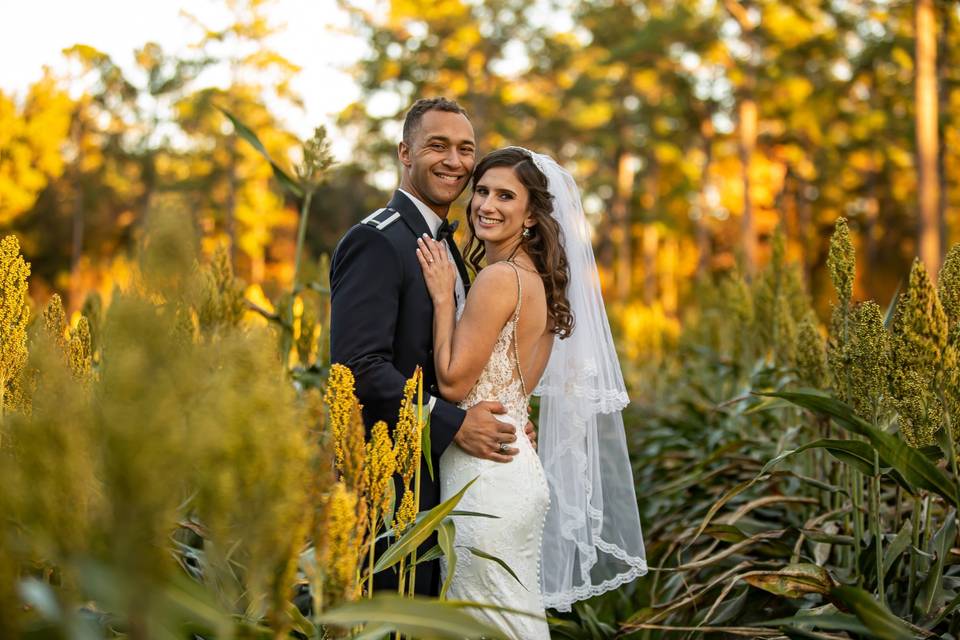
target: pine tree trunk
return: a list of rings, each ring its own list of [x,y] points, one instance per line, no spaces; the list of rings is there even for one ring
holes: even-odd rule
[[[916,73],[915,88],[919,216],[918,235],[919,254],[932,278],[939,272],[941,255],[939,189],[938,166],[938,103],[936,57],[936,24],[934,0],[915,0]]]

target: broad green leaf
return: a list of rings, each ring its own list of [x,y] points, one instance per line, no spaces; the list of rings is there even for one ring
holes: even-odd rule
[[[873,476],[873,459],[874,449],[869,443],[857,440],[821,439],[801,446],[795,449],[783,452],[764,466],[759,475],[768,472],[771,467],[789,457],[810,449],[824,449],[838,460],[856,469],[866,476]]]
[[[292,602],[288,602],[286,608],[287,614],[291,620],[293,629],[308,638],[314,638],[317,634],[317,630],[314,624],[302,614],[296,605]]]
[[[523,587],[526,589],[528,588],[522,583],[517,575],[511,567],[504,561],[500,558],[484,551],[470,546],[466,547],[472,554],[481,558],[495,562],[501,566],[506,571]]]
[[[912,525],[911,520],[907,519],[901,529],[887,548],[884,555],[884,560],[883,575],[885,576],[890,570],[899,556],[910,547],[912,536]]]
[[[904,621],[896,616],[880,603],[869,593],[859,587],[841,586],[831,590],[831,596],[845,604],[867,628],[871,636],[884,640],[912,640],[914,636]]]
[[[355,634],[350,636],[350,640],[383,640],[398,630],[395,626],[388,624],[374,624],[372,625],[366,625],[362,630]]]
[[[425,553],[421,556],[417,558],[416,565],[417,565],[435,560],[443,556],[443,552],[439,545],[434,545]]]
[[[803,529],[801,531],[805,537],[815,542],[831,544],[852,546],[854,540],[852,536],[836,534],[832,534],[817,530]]]
[[[485,638],[507,640],[501,631],[486,625],[454,605],[436,600],[416,597],[407,598],[390,594],[377,594],[373,598],[347,603],[316,616],[319,623],[350,627],[361,624],[389,625],[401,634],[425,640],[441,639],[460,640],[465,638],[478,640]]]
[[[804,408],[828,414],[841,426],[853,432],[868,438],[883,462],[899,471],[912,486],[935,492],[942,496],[953,506],[958,506],[957,488],[940,469],[924,455],[918,452],[895,437],[877,429],[855,414],[849,406],[821,392],[801,391],[763,394],[785,398]]]
[[[281,185],[292,195],[298,198],[303,198],[304,194],[302,189],[299,184],[284,171],[270,156],[267,150],[254,132],[231,113],[222,107],[217,106],[217,109],[223,113],[231,122],[236,132],[239,136],[250,144],[267,160],[271,167],[275,177]]]
[[[422,454],[426,462],[429,475],[432,481],[435,479],[432,457],[431,426],[430,414],[426,412],[426,416],[423,428],[421,432],[421,440]]]
[[[947,515],[944,523],[934,536],[932,543],[932,548],[935,552],[935,559],[930,567],[925,583],[923,596],[921,600],[922,612],[928,616],[933,610],[942,589],[943,573],[946,561],[951,549],[952,544],[956,537],[956,512],[952,510]]]
[[[374,568],[374,574],[395,565],[402,558],[411,553],[439,527],[441,522],[452,512],[464,494],[479,476],[477,476],[465,485],[458,493],[429,511],[380,556]]]
[[[440,592],[439,596],[441,600],[446,599],[446,594],[453,579],[456,571],[457,557],[454,545],[456,534],[456,529],[454,521],[447,519],[442,522],[437,530],[438,536],[438,544],[447,560],[447,575]]]
[[[463,510],[457,510],[455,509],[448,514],[448,517],[478,517],[494,519],[499,519],[500,516],[478,512]],[[393,528],[389,528],[375,538],[378,541],[393,536]],[[415,519],[415,524],[424,518],[429,512],[423,511],[418,513]]]
[[[748,537],[745,533],[735,526],[726,524],[712,524],[705,529],[702,533],[721,541],[734,543],[742,541]]]
[[[755,413],[792,406],[790,402],[781,398],[765,397],[755,404],[751,406],[743,412],[743,415],[750,415]]]
[[[793,627],[798,626],[809,626],[826,630],[847,631],[867,635],[871,632],[853,615],[839,612],[833,613],[815,614],[800,612],[793,617],[772,619],[756,623],[750,626],[778,627],[783,626]]]

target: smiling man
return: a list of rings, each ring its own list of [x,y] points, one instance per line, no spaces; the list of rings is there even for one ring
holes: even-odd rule
[[[422,365],[430,420],[430,445],[434,472],[440,470],[439,458],[453,442],[470,455],[506,463],[519,451],[514,447],[501,454],[496,443],[516,441],[514,427],[494,417],[506,411],[499,402],[483,402],[465,411],[441,398],[437,392],[432,343],[433,308],[416,254],[417,240],[423,233],[445,242],[449,258],[458,266],[456,293],[458,304],[465,299],[468,275],[446,219],[451,205],[467,186],[477,157],[474,130],[463,109],[453,101],[436,98],[417,101],[406,115],[398,154],[402,167],[401,184],[386,207],[377,210],[349,230],[337,246],[331,264],[331,361],[348,366],[353,372],[368,434],[376,422],[383,419],[392,429],[396,422],[405,380],[413,375],[416,367]],[[439,594],[439,561],[418,565],[416,592],[425,595]],[[420,489],[420,510],[427,510],[438,504],[441,478],[422,473]],[[396,574],[388,570],[375,575],[375,589],[396,589]],[[432,547],[436,540],[427,540],[420,554]]]

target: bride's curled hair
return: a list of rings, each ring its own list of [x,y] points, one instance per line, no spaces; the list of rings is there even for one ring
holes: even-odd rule
[[[523,249],[531,258],[544,284],[550,330],[562,339],[568,337],[573,330],[574,320],[567,294],[567,286],[570,278],[568,261],[561,238],[562,230],[552,215],[553,205],[546,176],[536,166],[529,152],[517,147],[507,147],[490,152],[475,167],[472,178],[474,186],[489,169],[497,167],[510,167],[529,193],[528,210],[537,222],[521,240]],[[475,273],[479,271],[485,255],[484,244],[477,239],[468,203],[467,220],[470,232],[464,253],[469,266]]]

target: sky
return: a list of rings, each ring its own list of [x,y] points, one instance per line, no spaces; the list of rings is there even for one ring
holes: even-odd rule
[[[133,51],[148,41],[156,41],[168,52],[185,52],[189,44],[199,39],[199,33],[180,13],[185,9],[213,28],[222,26],[227,18],[220,0],[0,0],[0,90],[22,97],[30,83],[42,77],[44,64],[61,73],[67,70],[61,51],[74,44],[86,44],[105,52],[127,72],[134,68]],[[271,42],[271,46],[303,69],[294,80],[294,87],[304,100],[305,110],[293,108],[276,112],[299,137],[306,138],[319,123],[330,125],[335,114],[359,97],[359,91],[348,71],[348,66],[363,56],[365,44],[347,33],[348,18],[334,0],[275,0],[268,12],[274,25],[287,25]],[[340,158],[349,151],[349,143],[333,130],[334,152]],[[220,84],[223,79],[215,71],[200,78],[206,84]]]

